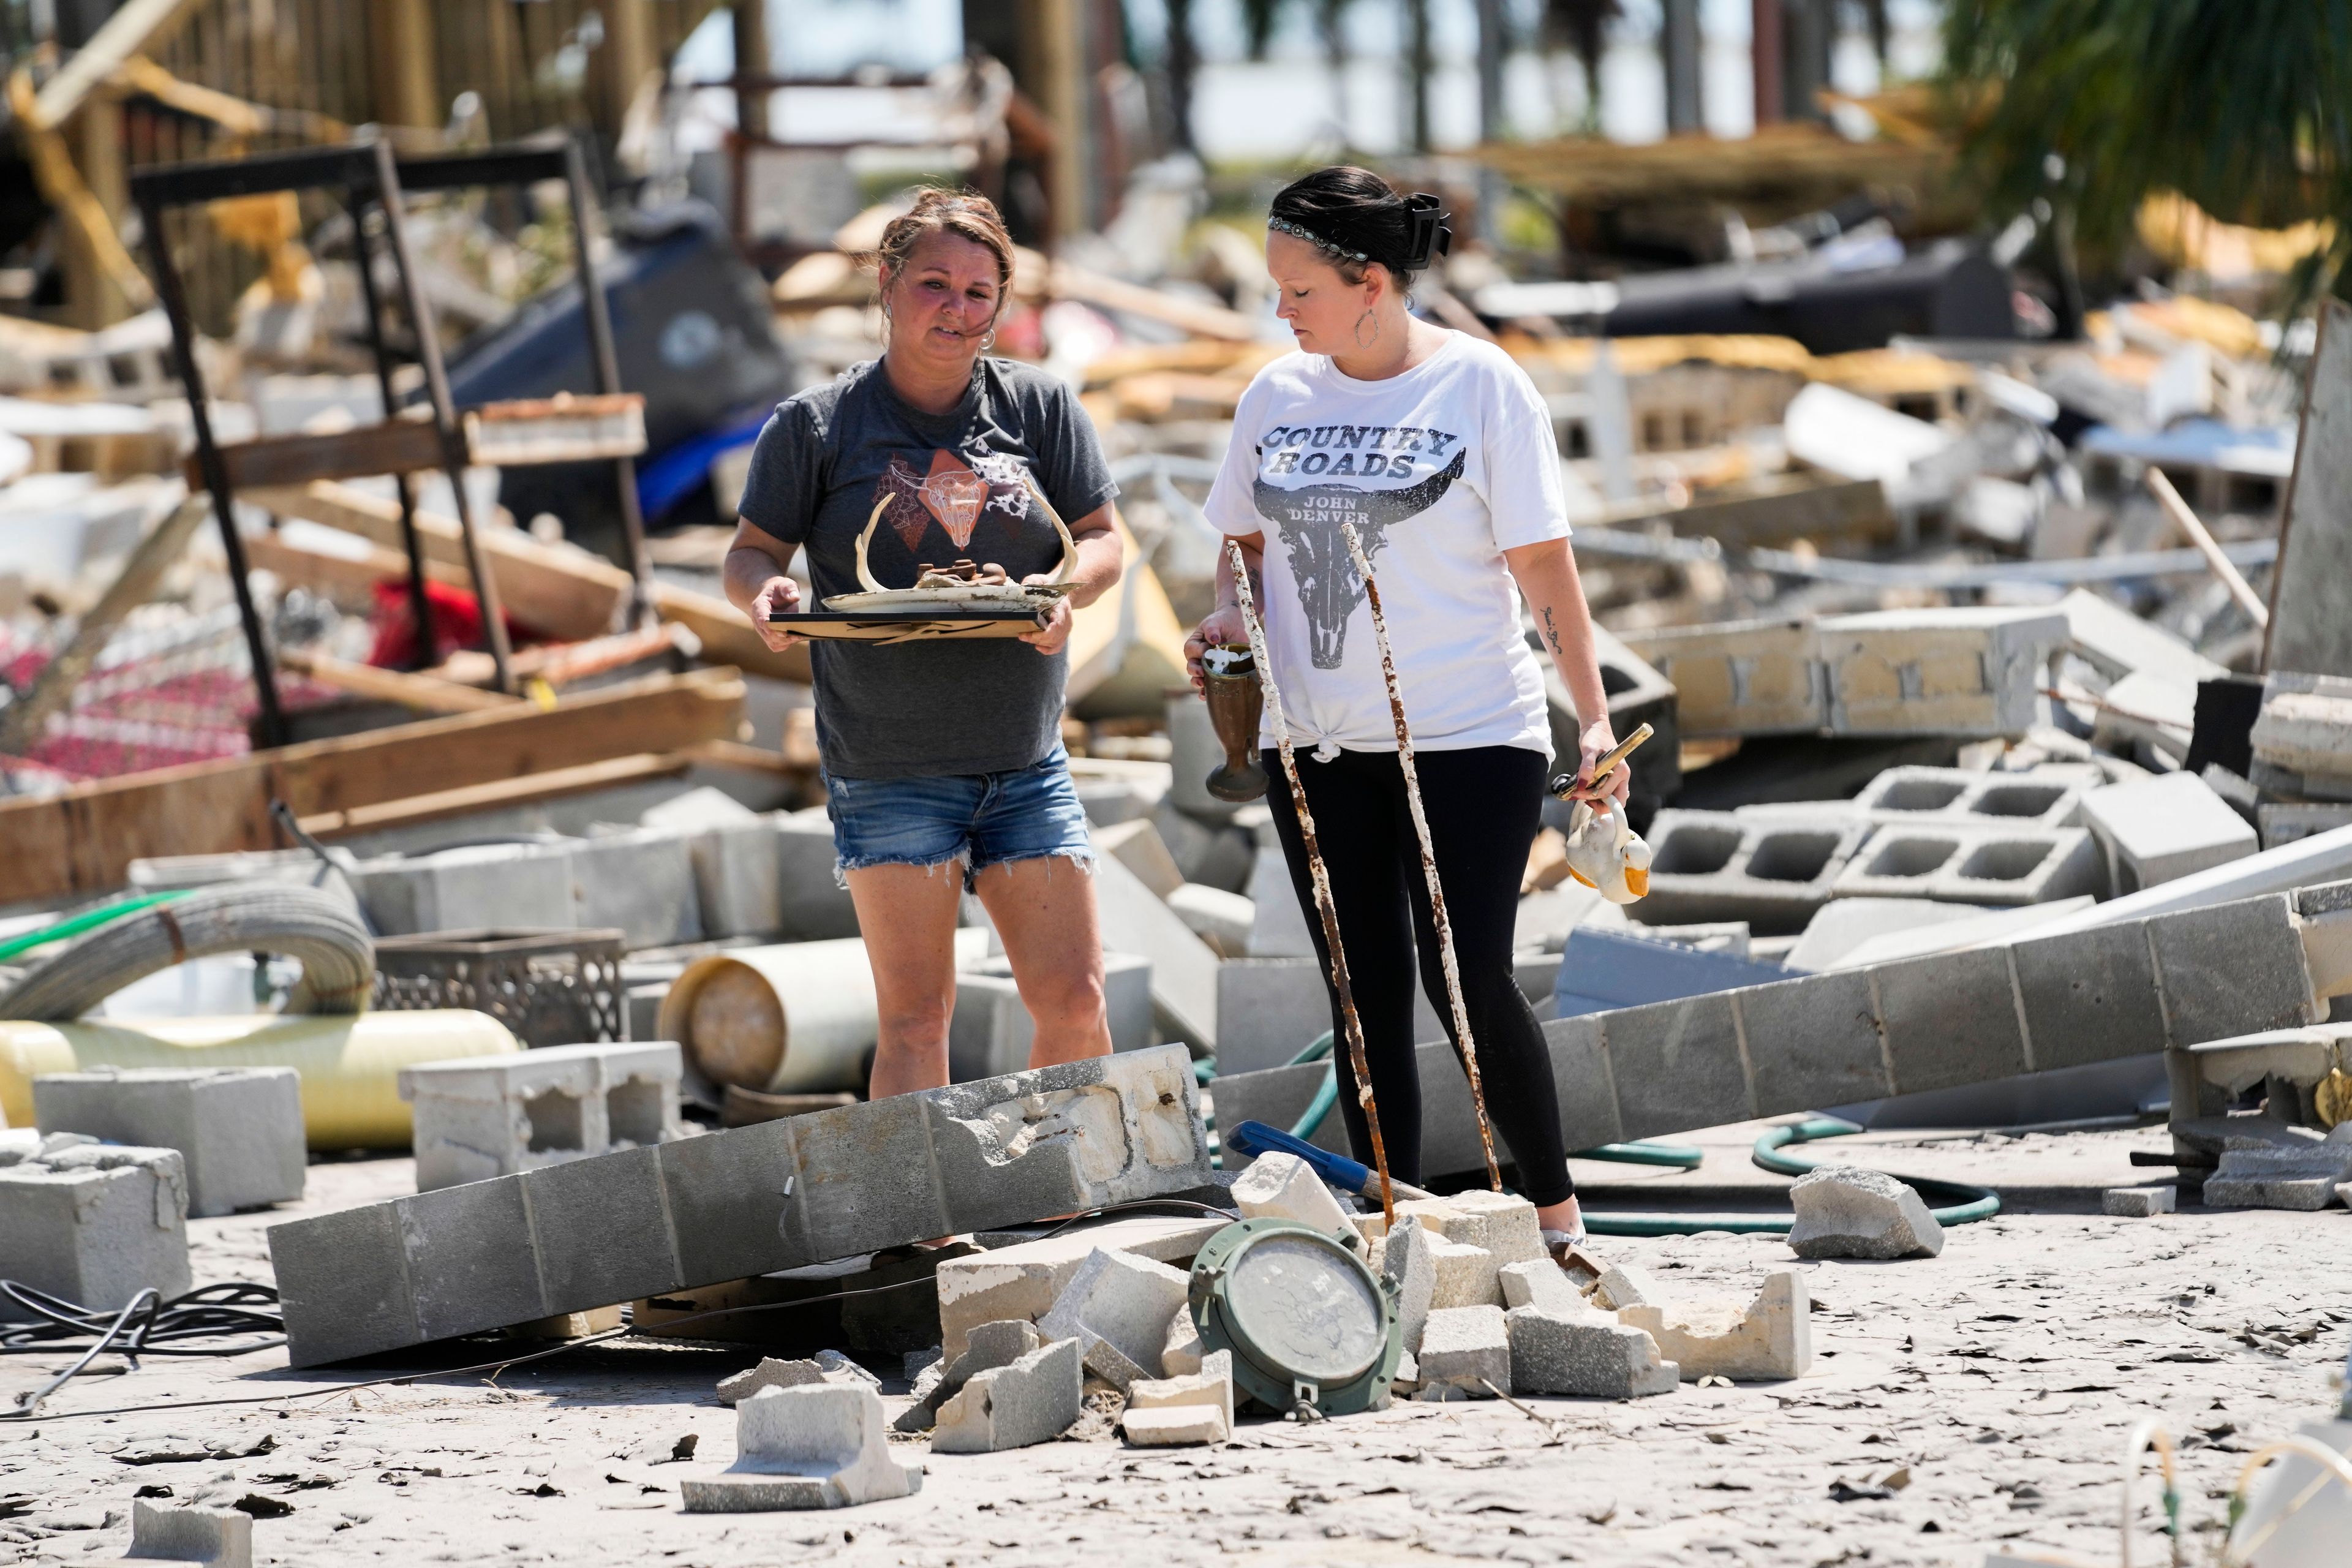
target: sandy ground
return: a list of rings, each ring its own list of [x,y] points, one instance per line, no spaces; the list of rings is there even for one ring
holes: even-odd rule
[[[2141,1222],[2100,1217],[2097,1189],[2158,1173],[2128,1166],[2126,1151],[2161,1145],[2160,1129],[2005,1138],[1874,1134],[1842,1146],[1865,1163],[2003,1186],[2010,1206],[2000,1219],[1954,1229],[1933,1261],[1809,1264],[1817,1363],[1795,1383],[1696,1389],[1629,1405],[1574,1400],[1415,1405],[1304,1427],[1256,1419],[1217,1449],[1132,1450],[1108,1436],[993,1456],[933,1458],[919,1497],[828,1514],[685,1515],[677,1482],[731,1462],[734,1422],[711,1390],[750,1354],[623,1342],[486,1375],[302,1397],[385,1369],[288,1373],[278,1351],[226,1362],[151,1361],[136,1373],[78,1380],[36,1424],[0,1424],[0,1562],[81,1563],[121,1555],[133,1494],[156,1487],[181,1500],[271,1499],[292,1510],[256,1524],[256,1560],[273,1563],[1190,1563],[1236,1558],[1369,1563],[1475,1559],[1622,1564],[1979,1564],[1990,1548],[2037,1543],[2115,1562],[2123,1446],[2133,1423],[2153,1413],[2180,1439],[2195,1560],[2207,1560],[2242,1454],[2329,1411],[2352,1331],[2352,1214],[2188,1213]],[[1752,1127],[1698,1136],[1708,1163],[1690,1174],[1580,1166],[1597,1208],[1761,1206],[1780,1183],[1746,1163]],[[1603,1252],[1648,1265],[1676,1295],[1738,1294],[1790,1255],[1783,1240],[1716,1235],[1601,1242]],[[262,1233],[286,1211],[191,1223],[197,1281],[269,1278]],[[407,1161],[316,1165],[305,1209],[329,1209],[404,1190]],[[436,1348],[403,1370],[468,1364],[501,1352],[481,1342]],[[0,1391],[29,1386],[55,1362],[21,1356],[0,1365]],[[270,1403],[207,1408],[188,1402],[259,1394]],[[75,1419],[67,1413],[135,1403],[153,1409]],[[2137,1561],[2162,1562],[2162,1543],[2144,1528]],[[1840,1484],[1890,1493],[1836,1501]]]

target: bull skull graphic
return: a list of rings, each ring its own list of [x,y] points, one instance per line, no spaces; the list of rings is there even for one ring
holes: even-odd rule
[[[1300,605],[1309,623],[1312,665],[1318,669],[1336,669],[1342,664],[1347,624],[1366,595],[1339,529],[1343,521],[1354,525],[1369,560],[1375,559],[1384,544],[1386,529],[1426,510],[1440,500],[1465,470],[1465,451],[1458,450],[1448,467],[1411,486],[1383,490],[1340,484],[1321,484],[1285,489],[1259,479],[1253,489],[1256,510],[1275,522],[1297,583]]]

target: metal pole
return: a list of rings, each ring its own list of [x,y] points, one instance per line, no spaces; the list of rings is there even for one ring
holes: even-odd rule
[[[1459,1051],[1472,1096],[1492,1189],[1499,1192],[1503,1188],[1478,1065],[1431,833],[1418,785],[1413,750],[1378,590],[1370,564],[1353,524],[1342,520],[1339,528],[1367,595],[1391,710],[1409,810],[1417,836]]]
[[[608,304],[593,259],[591,226],[600,209],[592,198],[580,142],[576,137],[566,142],[564,153],[565,175],[575,228],[576,275],[581,287],[597,391],[608,395],[623,392]],[[633,626],[644,626],[653,616],[653,582],[633,457],[624,456],[614,459],[627,565],[634,581],[628,616]]]
[[[353,225],[353,240],[370,346],[375,362],[383,418],[393,418],[395,409],[391,360],[383,328],[382,305],[372,265],[372,249],[366,234],[366,203],[357,188],[345,188],[346,207]],[[422,668],[436,663],[424,554],[416,525],[413,483],[408,474],[394,475],[400,513],[401,536],[409,571],[408,595],[416,639],[412,668]]]
[[[161,203],[142,195],[138,203],[156,274],[157,291],[171,328],[175,365],[188,400],[199,468],[212,501],[247,647],[258,703],[260,737],[266,748],[285,745],[288,733],[268,641],[251,594],[247,556],[235,523],[226,466],[210,424],[206,392],[194,352],[194,329],[188,314],[183,283],[170,252]]]
[[[1311,815],[1301,783],[1264,630],[1257,615],[1244,560],[1238,544],[1229,542],[1226,548],[1255,666],[1308,861],[1315,900],[1328,951],[1332,983],[1340,1005],[1341,1017],[1357,1085],[1358,1102],[1366,1118],[1381,1190],[1384,1217],[1391,1226],[1394,1222],[1394,1197],[1360,1020],[1352,994],[1334,901]]]
[[[374,143],[379,200],[417,344],[435,417],[442,439],[446,470],[499,689],[511,695],[518,693],[511,666],[511,649],[493,578],[482,546],[464,483],[467,448],[451,395],[432,314],[406,239],[400,205],[400,187],[393,150],[387,139]]]

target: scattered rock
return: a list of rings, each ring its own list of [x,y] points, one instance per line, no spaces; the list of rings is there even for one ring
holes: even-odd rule
[[[1799,1179],[1790,1189],[1796,1217],[1788,1240],[1799,1258],[1885,1259],[1937,1256],[1944,1245],[1943,1230],[1916,1190],[1891,1175],[1853,1165],[1827,1165]]]

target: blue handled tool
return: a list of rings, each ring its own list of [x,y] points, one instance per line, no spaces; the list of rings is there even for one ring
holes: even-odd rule
[[[1313,1145],[1303,1139],[1259,1121],[1246,1121],[1222,1133],[1224,1146],[1253,1157],[1274,1152],[1291,1153],[1305,1162],[1327,1184],[1355,1193],[1375,1203],[1381,1202],[1379,1178],[1372,1170],[1360,1163]],[[1391,1182],[1396,1197],[1409,1200],[1433,1197],[1429,1192],[1401,1182]]]

